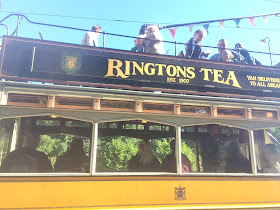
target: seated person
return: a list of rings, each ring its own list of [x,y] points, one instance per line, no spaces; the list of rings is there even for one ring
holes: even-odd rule
[[[192,38],[186,43],[185,48],[186,56],[187,58],[200,59],[206,59],[206,57],[210,54],[212,49],[206,52],[204,52],[204,49],[201,43],[205,37],[207,33],[204,29],[199,29],[195,31],[194,36],[193,38]]]
[[[176,140],[172,140],[170,143],[170,145],[171,153],[165,156],[162,163],[162,171],[169,172],[177,172],[176,167],[177,169],[176,165],[175,148]],[[186,155],[182,154],[181,153],[182,168],[182,172],[185,173],[191,172],[191,165],[190,161]]]
[[[256,65],[255,58],[254,60],[253,56],[251,56],[249,52],[244,48],[242,43],[237,43],[235,46],[235,50],[236,52],[241,54],[244,58],[244,63],[252,65]]]
[[[216,172],[218,169],[220,165],[219,160],[219,154],[217,138],[218,138],[220,129],[219,125],[215,124],[209,124],[207,128],[207,133],[205,133],[204,137],[200,139],[200,143],[202,162],[203,172],[207,172],[209,173]]]
[[[228,150],[228,156],[226,160],[226,164],[225,171],[227,173],[252,173],[251,164],[249,160],[245,157],[243,156],[237,143],[235,142],[233,142],[229,145]]]
[[[148,26],[146,30],[146,36],[144,40],[143,39],[144,52],[147,53],[164,54],[164,50],[163,39],[158,27],[156,26]]]
[[[263,171],[265,173],[280,173],[280,154],[276,146],[272,144],[269,144],[265,145],[264,151],[265,163],[266,161],[265,167]]]
[[[4,173],[43,173],[52,172],[53,170],[52,166],[46,154],[42,152],[40,152],[33,148],[27,147],[23,148],[21,148],[17,150],[15,150],[9,153],[3,161],[1,167],[1,172]]]
[[[210,60],[215,61],[222,61],[221,53],[225,50],[229,49],[228,48],[228,40],[226,39],[220,39],[217,45],[218,48],[218,52],[210,57]],[[244,61],[244,57],[240,54],[234,51],[230,51],[233,56],[233,61],[235,62],[242,63]]]
[[[89,157],[86,156],[83,149],[83,143],[82,139],[78,138],[75,138],[71,143],[69,150],[64,154],[62,156],[58,157],[56,162],[54,168],[56,172],[89,172]]]
[[[232,60],[234,57],[232,53],[228,50],[225,50],[221,52],[221,55],[222,61],[227,62],[233,62],[233,60]]]
[[[153,150],[152,145],[149,141],[145,140],[142,140],[139,144],[138,151],[136,155],[137,156],[134,156],[129,160],[128,165],[129,171],[134,172],[159,172],[160,170],[160,163],[156,157],[153,153]]]
[[[145,35],[139,35],[134,41],[135,45],[136,46],[132,48],[131,51],[136,52],[144,52],[144,48],[142,44],[143,42],[143,38],[145,38]]]

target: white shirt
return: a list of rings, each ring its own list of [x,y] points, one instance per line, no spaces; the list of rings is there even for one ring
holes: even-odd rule
[[[99,34],[95,32],[89,31],[87,32],[86,32],[81,42],[82,45],[85,45],[98,47],[98,38]]]

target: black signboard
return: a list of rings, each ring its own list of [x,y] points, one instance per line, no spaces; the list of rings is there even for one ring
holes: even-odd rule
[[[280,72],[277,68],[260,66],[253,66],[230,63],[214,62],[207,60],[193,60],[172,56],[133,53],[128,51],[117,50],[102,48],[37,40],[14,37],[4,37],[3,44],[1,64],[1,78],[7,78],[44,81],[71,83],[72,82],[96,85],[101,84],[106,86],[115,85],[135,89],[144,88],[159,88],[166,91],[171,90],[187,90],[203,92],[213,92],[260,96],[268,96],[279,97],[280,89]]]

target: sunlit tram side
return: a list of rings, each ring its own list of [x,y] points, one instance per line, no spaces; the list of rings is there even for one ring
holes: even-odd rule
[[[1,59],[0,140],[0,188],[0,209],[253,209],[280,209],[280,121],[279,117],[280,101],[280,73],[279,68],[216,62],[205,60],[195,60],[172,56],[133,53],[133,52],[6,36],[3,40]]]

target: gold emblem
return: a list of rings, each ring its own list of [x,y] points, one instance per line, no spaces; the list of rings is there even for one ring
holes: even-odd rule
[[[182,188],[180,184],[179,187],[180,188],[175,188],[175,195],[174,199],[177,200],[181,201],[182,200],[186,200],[186,192],[185,187]]]
[[[70,70],[75,68],[76,66],[77,58],[75,57],[70,57],[66,56],[66,64],[68,69],[70,69]]]
[[[73,53],[63,52],[61,54],[61,58],[60,65],[62,69],[67,74],[75,74],[80,70],[82,65],[81,60],[81,54],[77,53]]]

